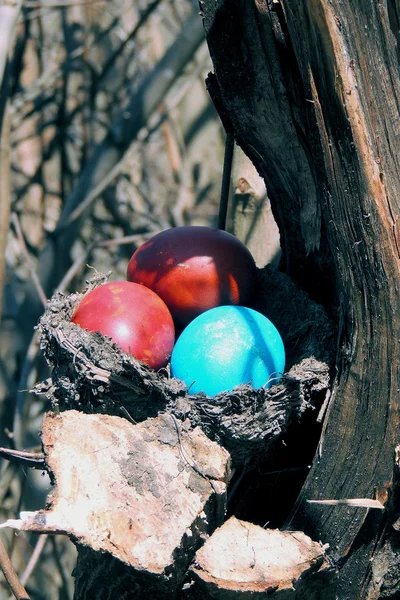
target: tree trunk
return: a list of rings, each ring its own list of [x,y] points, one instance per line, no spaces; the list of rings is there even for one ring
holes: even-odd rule
[[[236,140],[265,179],[273,210],[280,228],[282,252],[281,268],[337,317],[339,330],[336,376],[320,442],[310,473],[285,527],[300,530],[330,546],[330,555],[338,569],[337,598],[395,598],[399,592],[399,575],[393,579],[377,577],[374,559],[379,560],[379,547],[390,542],[393,513],[400,508],[393,505],[394,450],[399,440],[400,324],[399,279],[400,147],[399,112],[400,96],[399,59],[399,4],[394,0],[354,0],[350,3],[321,0],[205,0],[202,5],[207,38],[216,73],[209,76],[208,87],[226,128],[233,131]],[[344,499],[349,498],[377,498],[388,510],[376,511],[365,508],[308,504],[308,499]],[[392,545],[390,561],[396,559]]]

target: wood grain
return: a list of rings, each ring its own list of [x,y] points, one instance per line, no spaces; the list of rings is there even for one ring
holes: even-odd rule
[[[228,115],[236,138],[266,181],[280,231],[284,268],[297,283],[335,312],[340,329],[338,341],[337,374],[321,442],[305,485],[287,524],[329,544],[331,555],[342,566],[338,586],[339,598],[371,598],[371,560],[385,530],[385,517],[381,512],[340,506],[328,507],[307,503],[307,499],[375,497],[385,504],[389,499],[393,469],[393,452],[399,438],[400,322],[399,281],[400,147],[398,109],[400,98],[397,44],[398,33],[394,25],[394,2],[388,6],[368,0],[348,3],[330,3],[323,0],[280,1],[271,3],[223,2],[204,2],[205,25],[223,112]]]

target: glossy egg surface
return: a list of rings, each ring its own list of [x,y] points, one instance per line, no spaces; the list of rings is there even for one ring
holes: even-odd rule
[[[256,267],[253,257],[245,245],[234,236],[224,231],[210,227],[190,226],[166,230],[156,235],[140,247],[133,255],[128,266],[127,279],[146,286],[154,291],[165,301],[177,325],[183,326],[205,311],[216,306],[246,304],[250,300],[256,277]]]
[[[251,384],[254,388],[267,387],[278,382],[285,365],[285,352],[283,342],[278,331],[271,321],[257,311],[241,306],[222,306],[210,310],[197,317],[185,328],[176,343],[171,358],[171,375],[185,381],[190,393],[203,392],[209,396],[228,391],[241,384]]]
[[[125,352],[130,354],[154,369],[158,369],[166,365],[170,357],[175,339],[175,331],[172,317],[166,305],[152,290],[137,284],[124,281],[106,283],[86,294],[75,310],[72,318],[73,322],[90,331],[97,331],[108,337]]]

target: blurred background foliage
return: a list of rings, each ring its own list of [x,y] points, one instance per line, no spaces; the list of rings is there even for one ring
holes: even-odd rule
[[[223,163],[224,133],[205,87],[205,78],[211,67],[197,2],[186,0],[93,0],[24,0],[14,31],[10,57],[1,89],[3,119],[0,191],[2,244],[1,249],[0,289],[3,293],[0,354],[0,446],[40,452],[39,434],[43,412],[48,408],[45,398],[28,393],[33,384],[50,376],[38,349],[34,328],[46,300],[57,288],[67,292],[81,289],[93,270],[112,272],[111,279],[125,278],[127,262],[136,247],[160,230],[178,225],[216,225]],[[3,529],[0,536],[12,561],[32,600],[72,599],[73,592],[72,570],[75,562],[75,548],[68,539],[60,536],[35,536]],[[50,485],[47,476],[39,471],[28,471],[12,463],[1,461],[0,496],[0,522],[17,517],[20,511],[43,508]],[[0,600],[11,598],[11,591],[0,575]]]

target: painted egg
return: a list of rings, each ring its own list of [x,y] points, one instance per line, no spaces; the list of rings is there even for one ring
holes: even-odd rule
[[[125,352],[130,354],[154,369],[159,369],[167,364],[170,357],[175,340],[175,330],[172,317],[165,303],[151,290],[140,285],[124,281],[118,281],[102,285],[86,294],[75,310],[71,320],[85,329],[107,336]]]
[[[278,331],[271,321],[255,310],[240,306],[221,306],[205,312],[192,321],[183,331],[176,343],[171,358],[171,375],[185,381],[190,393],[203,392],[209,396],[228,391],[241,384],[250,384],[255,388],[268,387],[278,382],[284,370],[285,362],[284,344]]]
[[[140,247],[133,255],[128,266],[127,277],[129,281],[139,283],[155,291],[164,301],[170,310],[176,324],[183,327],[200,314],[211,308],[222,305],[239,305],[247,304],[251,297],[256,277],[256,266],[252,255],[243,243],[234,236],[224,231],[215,228],[199,226],[187,226],[166,230],[156,235]]]

